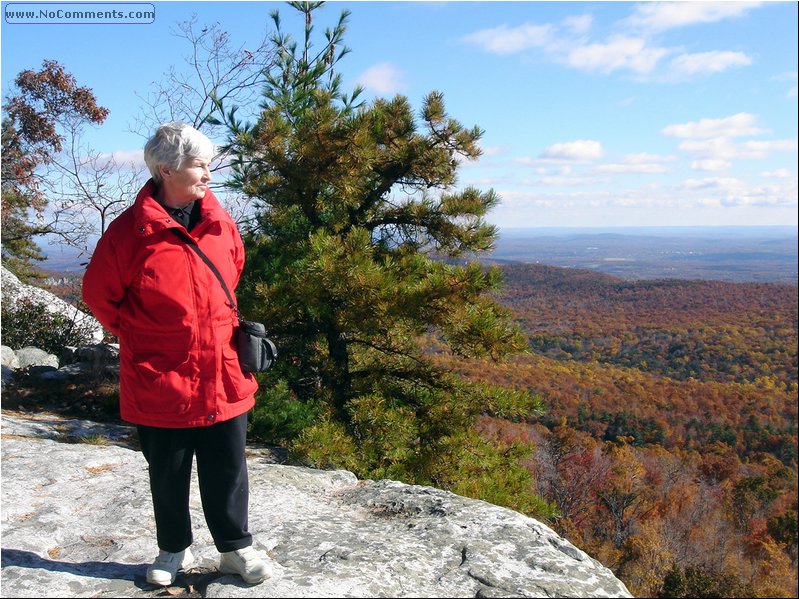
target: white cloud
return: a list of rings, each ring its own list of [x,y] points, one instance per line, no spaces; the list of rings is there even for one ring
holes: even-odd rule
[[[608,179],[604,179],[596,177],[586,176],[549,176],[535,181],[527,182],[531,185],[558,186],[591,186],[609,182]]]
[[[503,154],[504,152],[503,148],[499,146],[490,146],[482,147],[481,145],[481,153],[482,151],[481,157],[488,157],[497,156]]]
[[[697,122],[691,122],[666,126],[661,130],[662,134],[671,137],[677,137],[691,139],[750,136],[766,132],[755,126],[756,116],[748,113],[739,113],[729,117],[718,119],[704,118]]]
[[[797,151],[797,139],[758,141],[751,141],[735,144],[727,138],[715,138],[706,140],[690,140],[684,141],[678,146],[680,150],[693,154],[700,158],[715,160],[746,159],[764,159],[774,152],[788,151]]]
[[[477,31],[460,39],[487,52],[500,55],[509,55],[536,48],[540,49],[547,59],[579,70],[609,74],[616,71],[629,71],[640,77],[653,75],[664,57],[680,52],[677,48],[659,47],[651,43],[651,32],[694,23],[707,23],[743,14],[757,3],[733,2],[649,2],[642,5],[636,5],[632,17],[620,22],[621,27],[632,24],[644,27],[637,34],[628,28],[626,33],[618,33],[602,41],[588,43],[588,34],[594,26],[593,16],[584,14],[567,17],[557,23],[547,24],[526,23],[516,26],[502,25]],[[717,50],[697,53],[683,53],[672,60],[667,71],[660,76],[664,82],[680,80],[695,76],[717,73],[752,64],[752,58],[742,52]]]
[[[742,16],[751,9],[760,6],[761,2],[647,2],[637,4],[632,15],[625,20],[626,24],[654,31],[659,31],[701,23],[712,23],[728,18],[733,18]]]
[[[615,36],[604,44],[598,43],[590,44],[575,48],[569,53],[567,61],[570,66],[584,70],[609,73],[616,70],[625,69],[641,74],[647,74],[654,70],[659,60],[671,51],[664,48],[646,48],[646,42],[642,38]]]
[[[732,167],[732,163],[730,161],[721,159],[706,159],[702,160],[696,160],[691,163],[691,167],[693,170],[708,171],[717,171],[728,170]]]
[[[756,158],[764,158],[769,154],[773,152],[784,151],[797,151],[797,139],[784,139],[784,140],[750,141],[742,143],[741,146],[745,152],[751,152],[751,157]]]
[[[404,73],[399,69],[390,63],[380,63],[368,69],[361,74],[355,82],[368,90],[378,94],[393,94],[399,92],[407,87],[403,79]]]
[[[118,150],[111,153],[101,153],[98,157],[98,164],[105,166],[113,162],[119,168],[123,168],[135,170],[142,168],[146,168],[143,149],[135,149],[131,150]]]
[[[557,143],[550,146],[543,151],[539,158],[547,160],[582,161],[590,160],[598,158],[602,156],[603,152],[602,146],[600,142],[592,140],[575,140],[577,141]]]
[[[568,164],[558,164],[556,168],[537,167],[533,170],[540,177],[536,178],[513,179],[515,183],[524,187],[539,186],[580,186],[599,185],[611,183],[612,179],[606,176],[598,176],[596,172],[588,172],[576,170],[572,165],[580,161],[574,161]],[[551,164],[556,161],[528,158],[515,159],[515,162],[528,165],[546,162]]]
[[[462,40],[476,45],[486,51],[496,54],[513,54],[534,47],[544,46],[551,41],[552,25],[545,25],[522,24],[516,27],[510,27],[503,25],[494,28],[481,30],[466,36]]]
[[[499,178],[483,177],[485,178],[464,179],[464,182],[470,186],[481,187],[481,188],[488,187],[495,187],[501,184],[506,184],[507,181],[506,178]]]
[[[684,180],[681,186],[682,190],[692,190],[715,189],[719,188],[721,185],[721,179],[717,178],[693,179]],[[727,179],[728,183],[732,183],[733,179]]]
[[[797,85],[794,85],[789,91],[787,95],[788,99],[796,99],[797,97]]]
[[[710,189],[723,190],[733,190],[743,188],[745,184],[742,180],[734,178],[709,177],[702,179],[688,179],[684,181],[682,187],[688,190]]]
[[[593,23],[593,18],[589,15],[580,15],[578,16],[568,17],[562,21],[562,25],[576,34],[582,34],[586,33],[590,30]]]
[[[771,207],[778,207],[797,206],[797,192],[796,185],[792,186],[767,184],[756,186],[741,186],[724,190],[724,195],[720,198],[722,206],[733,207],[748,206]]]
[[[597,171],[601,172],[623,174],[657,174],[669,172],[671,170],[662,164],[662,162],[675,160],[676,158],[672,156],[664,156],[643,152],[642,153],[628,154],[623,157],[621,161],[614,163],[609,163],[598,166]]]
[[[777,169],[773,171],[765,171],[760,173],[761,176],[767,178],[791,178],[792,174],[789,170],[785,168],[780,168],[782,169]]]
[[[736,147],[727,137],[704,140],[691,140],[680,143],[678,147],[680,150],[708,160],[726,160],[734,158],[740,158],[740,152]]]
[[[719,202],[721,206],[729,207],[752,206],[795,206],[797,202],[797,192],[796,181],[776,184],[752,185],[740,179],[734,178],[713,177],[702,179],[689,179],[683,182],[682,188],[689,192],[698,192],[706,194]]]
[[[678,188],[667,188],[660,185],[648,185],[637,188],[626,188],[607,190],[578,189],[563,191],[552,188],[527,186],[523,189],[496,188],[503,202],[492,214],[492,221],[496,221],[504,227],[543,226],[589,226],[650,225],[654,222],[671,225],[683,225],[689,222],[735,225],[795,222],[797,203],[797,179],[762,185],[754,185],[735,178],[709,178],[708,180],[694,179]]]
[[[630,154],[625,155],[622,162],[629,164],[636,164],[651,163],[661,161],[671,161],[677,159],[673,156],[664,156],[643,152],[642,153]]]
[[[669,169],[662,165],[654,163],[609,163],[597,167],[598,171],[603,172],[625,174],[656,174],[669,172]]]
[[[748,66],[753,62],[746,54],[740,52],[724,51],[711,51],[707,52],[681,55],[671,60],[670,67],[673,74],[683,77],[691,77],[696,75],[722,72],[730,68]]]

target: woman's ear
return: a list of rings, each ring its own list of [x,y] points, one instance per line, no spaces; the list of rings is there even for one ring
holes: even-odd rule
[[[162,164],[158,166],[158,170],[161,178],[163,180],[167,178],[171,175],[171,169],[170,169],[165,165]]]

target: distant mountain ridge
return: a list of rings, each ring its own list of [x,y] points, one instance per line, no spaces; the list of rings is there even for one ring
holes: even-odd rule
[[[649,228],[583,229],[502,229],[493,253],[482,258],[486,262],[501,264],[521,263],[540,264],[570,268],[582,268],[614,275],[629,280],[669,278],[718,280],[737,282],[776,282],[796,285],[799,256],[796,227],[653,227]]]
[[[737,282],[776,282],[796,285],[799,266],[799,235],[795,226],[780,226],[754,227],[629,227],[607,228],[501,228],[495,251],[480,257],[481,261],[498,264],[533,263],[570,268],[584,268],[632,280],[643,279],[672,278],[719,280]],[[63,246],[45,245],[42,249],[48,259],[39,266],[55,276],[62,273],[81,274],[91,255]]]

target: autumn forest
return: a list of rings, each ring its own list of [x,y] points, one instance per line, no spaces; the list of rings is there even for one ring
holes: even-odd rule
[[[535,265],[504,265],[505,285],[500,298],[529,336],[529,352],[509,362],[465,361],[439,351],[438,360],[469,378],[489,380],[538,394],[548,407],[545,416],[526,422],[511,422],[486,415],[479,421],[482,433],[507,442],[528,441],[536,447],[526,462],[534,474],[538,492],[557,507],[559,517],[551,524],[560,533],[614,570],[636,596],[703,597],[797,597],[797,287],[789,285],[676,280],[626,281],[590,271]]]

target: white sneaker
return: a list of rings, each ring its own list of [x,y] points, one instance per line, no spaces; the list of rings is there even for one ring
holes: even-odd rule
[[[251,546],[229,552],[222,552],[221,557],[219,571],[224,574],[235,574],[240,575],[248,584],[256,584],[262,582],[265,578],[270,578],[274,575],[274,571],[270,563],[264,560],[263,556]]]
[[[149,583],[164,586],[170,586],[174,581],[178,570],[183,570],[191,567],[194,563],[194,558],[189,548],[183,551],[174,553],[161,550],[155,561],[147,570],[146,578]]]

